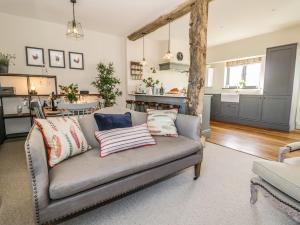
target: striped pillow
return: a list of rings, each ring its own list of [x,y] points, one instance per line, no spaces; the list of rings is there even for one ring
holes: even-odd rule
[[[125,150],[139,147],[149,145],[155,145],[156,143],[155,141],[148,131],[147,124],[142,124],[142,125],[126,128],[120,128],[102,131],[96,131],[95,134],[96,138],[100,144],[100,157],[104,157],[110,154]]]

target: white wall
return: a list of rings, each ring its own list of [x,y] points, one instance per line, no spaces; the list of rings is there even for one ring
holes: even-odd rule
[[[161,41],[153,40],[145,38],[145,56],[147,64],[144,68],[144,73],[143,78],[152,77],[159,80],[163,84],[166,91],[176,87],[180,89],[187,88],[188,80],[188,74],[174,71],[159,71],[159,64],[166,61],[162,58],[167,51],[167,41]],[[137,86],[143,82],[139,80],[132,80],[130,74],[130,70],[129,66],[131,61],[141,61],[142,57],[142,39],[135,41],[131,41],[127,40],[127,76],[128,94],[134,92]],[[178,62],[176,58],[176,54],[178,51],[182,51],[184,55],[184,59],[181,63],[189,64],[189,53],[188,44],[178,40],[171,40],[171,50],[174,57],[171,61],[174,62]],[[155,67],[157,72],[152,74],[151,67]]]
[[[9,71],[10,73],[33,74],[42,74],[42,69],[38,67],[32,67],[26,66],[25,50],[25,46],[39,47],[44,48],[45,60],[46,65],[49,65],[48,56],[48,49],[65,50],[66,69],[49,68],[49,74],[56,75],[58,84],[66,85],[72,83],[78,83],[80,90],[90,90],[91,94],[97,92],[90,84],[97,74],[96,65],[100,62],[113,62],[115,66],[116,76],[121,79],[121,90],[125,93],[117,101],[119,105],[124,105],[126,96],[126,44],[125,37],[121,37],[85,30],[84,31],[85,36],[83,40],[74,40],[66,38],[66,26],[58,24],[32,19],[10,15],[0,13],[0,25],[1,29],[0,40],[0,51],[5,53],[16,54],[15,66],[11,66]],[[74,70],[69,69],[68,51],[84,53],[85,70]],[[20,121],[26,123],[24,118],[19,121],[15,120],[7,120],[7,130],[10,132],[19,132],[26,131],[28,127],[24,126],[20,126]],[[12,113],[16,113],[16,105],[21,103],[22,99],[16,99],[11,109]]]

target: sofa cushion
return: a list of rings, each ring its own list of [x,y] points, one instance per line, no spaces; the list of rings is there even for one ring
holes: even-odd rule
[[[157,144],[149,132],[146,123],[144,124],[132,127],[114,129],[102,131],[95,131],[95,135],[100,145],[100,156],[103,157],[107,156],[111,154],[126,150],[140,147],[149,145],[153,145]]]
[[[291,163],[282,163],[273,161],[261,160],[253,162],[253,172],[267,182],[296,200],[300,202],[300,163],[293,163],[296,161],[291,161]]]
[[[90,114],[78,119],[79,123],[89,145],[90,145],[94,148],[99,148],[99,144],[96,138],[95,137],[95,131],[99,130],[96,123],[94,116],[94,114]],[[122,113],[131,112],[132,125],[134,126],[143,124],[147,122],[147,114],[145,113],[133,111],[129,110],[125,108],[113,107],[108,107],[96,111],[95,113],[119,114]]]
[[[164,164],[187,156],[195,153],[201,150],[201,144],[185,137],[180,136],[178,137],[155,137],[156,145],[142,147],[121,152],[102,158],[99,157],[99,150],[94,149],[63,162],[50,170],[49,173],[50,184],[49,191],[51,199],[58,199],[73,195],[86,190],[132,174]]]
[[[113,129],[120,128],[132,127],[131,113],[129,112],[127,112],[123,114],[111,114],[95,113],[94,116],[95,120],[100,131]]]

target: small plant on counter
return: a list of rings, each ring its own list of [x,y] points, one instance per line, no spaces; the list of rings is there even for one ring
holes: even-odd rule
[[[71,103],[75,102],[79,99],[78,98],[77,96],[79,92],[78,89],[78,84],[75,84],[71,83],[71,84],[67,86],[59,85],[59,87],[61,90],[61,94],[65,95],[65,98]]]
[[[15,58],[16,59],[15,55],[7,54],[3,54],[5,53],[0,52],[0,73],[8,73],[8,69],[10,64],[12,65],[16,65],[14,63]]]
[[[146,78],[148,79],[143,79],[143,81],[148,89],[148,87],[151,87],[152,88],[159,84],[159,80],[155,80],[151,77]]]
[[[115,72],[114,67],[112,62],[107,65],[103,63],[99,63],[97,66],[98,76],[97,74],[96,80],[91,83],[98,91],[99,94],[104,101],[104,106],[107,107],[114,106],[112,105],[116,104],[116,99],[117,97],[122,95],[122,93],[118,87],[117,86],[121,83],[119,79],[113,76]]]

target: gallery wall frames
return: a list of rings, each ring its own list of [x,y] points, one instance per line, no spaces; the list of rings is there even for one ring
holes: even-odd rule
[[[62,50],[48,49],[49,62],[49,66],[51,67],[58,68],[65,68],[65,52]]]
[[[26,52],[26,66],[45,67],[44,49],[42,48],[25,46]],[[48,49],[49,65],[49,67],[56,68],[66,68],[65,52],[64,50]],[[71,69],[84,70],[84,55],[83,53],[75,52],[69,52],[68,57],[69,55],[69,68]]]
[[[45,65],[44,56],[44,50],[43,48],[29,47],[27,46],[25,47],[26,51],[26,62],[27,66],[43,67]]]
[[[75,69],[84,70],[84,58],[83,53],[73,52],[69,52],[69,68],[71,69]]]

